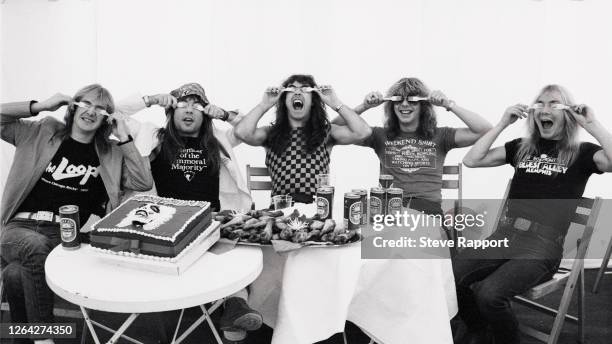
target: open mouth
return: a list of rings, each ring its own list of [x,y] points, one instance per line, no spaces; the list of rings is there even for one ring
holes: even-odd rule
[[[188,118],[184,118],[183,121],[185,124],[190,125],[194,123],[194,119],[192,118],[186,117]]]
[[[412,114],[413,110],[409,109],[401,109],[399,110],[400,114],[404,115],[408,115]]]
[[[292,99],[292,103],[291,103],[294,110],[302,110],[304,107],[304,103],[303,99],[299,96],[294,96]]]
[[[552,127],[554,123],[553,121],[546,119],[541,119],[540,122],[542,126],[543,129],[548,129],[552,128]]]

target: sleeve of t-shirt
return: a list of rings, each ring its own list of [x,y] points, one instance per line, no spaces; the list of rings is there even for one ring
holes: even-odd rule
[[[443,148],[444,151],[447,152],[457,147],[455,140],[456,128],[446,127],[442,127],[437,130],[441,130],[441,133]]]
[[[372,130],[372,134],[368,137],[362,141],[356,144],[357,145],[371,148],[376,149],[377,145],[377,142],[379,142],[385,138],[386,138],[386,136],[384,128],[380,127],[373,127]]]
[[[604,149],[600,146],[589,142],[583,142],[580,146],[579,156],[577,162],[581,164],[583,169],[588,173],[592,173],[601,174],[604,172],[600,171],[593,159],[594,154],[598,151]]]
[[[515,157],[519,147],[521,140],[520,138],[513,140],[505,143],[506,159],[506,163],[511,164],[509,165],[515,166]]]

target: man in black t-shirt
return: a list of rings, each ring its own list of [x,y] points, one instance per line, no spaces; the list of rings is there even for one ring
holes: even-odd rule
[[[165,127],[158,130],[157,135],[158,144],[151,154],[152,173],[159,196],[188,200],[209,201],[214,210],[230,207],[233,204],[220,204],[220,168],[231,156],[214,134],[212,119],[219,119],[232,122],[237,113],[229,112],[210,104],[201,85],[194,83],[184,85],[168,94],[163,94],[144,97],[148,105],[156,104],[165,107],[168,119]],[[257,330],[262,324],[262,316],[256,311],[250,308],[246,301],[248,295],[245,288],[225,299],[223,314],[220,321],[220,325],[226,339],[236,341],[244,339],[247,331]]]
[[[533,105],[529,107],[519,104],[508,108],[499,124],[481,138],[466,155],[463,161],[468,167],[489,167],[510,164],[515,168],[506,208],[496,232],[492,234],[491,239],[509,238],[509,248],[484,250],[467,249],[455,257],[454,268],[460,316],[469,329],[468,335],[464,340],[471,343],[487,343],[489,325],[496,344],[511,343],[520,343],[517,320],[509,304],[512,297],[523,293],[533,286],[550,279],[557,269],[561,259],[564,239],[571,217],[575,212],[577,201],[583,194],[587,181],[592,173],[612,172],[612,136],[595,118],[592,110],[584,105],[575,105],[567,91],[558,85],[550,85],[543,88]],[[511,141],[500,147],[490,149],[494,141],[503,130],[519,118],[527,118],[530,131],[528,137]],[[576,141],[580,126],[587,130],[602,146]]]
[[[53,323],[53,293],[46,284],[44,266],[45,261],[51,250],[61,242],[58,211],[61,206],[70,204],[79,206],[80,223],[84,224],[91,214],[104,215],[106,204],[111,209],[119,204],[119,195],[123,187],[144,191],[151,188],[152,180],[148,161],[140,156],[132,140],[124,120],[114,115],[114,104],[111,94],[99,85],[90,85],[79,90],[74,97],[58,94],[45,101],[39,102],[34,101],[2,104],[1,113],[2,126],[1,131],[2,139],[17,147],[4,192],[2,204],[2,229],[0,233],[2,275],[13,323]],[[21,118],[34,116],[43,111],[55,111],[64,105],[69,105],[63,123],[48,116],[39,121],[26,121]],[[108,139],[111,131],[121,141],[115,144]],[[53,343],[50,338],[34,342]]]

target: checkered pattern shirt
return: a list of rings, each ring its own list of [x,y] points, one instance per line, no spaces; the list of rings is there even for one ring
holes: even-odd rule
[[[320,144],[313,152],[309,153],[302,150],[302,147],[306,145],[306,142],[302,128],[295,128],[291,130],[290,140],[290,144],[280,156],[270,149],[267,150],[265,163],[271,175],[272,187],[272,196],[289,194],[294,196],[299,195],[306,199],[310,199],[316,194],[316,174],[327,174],[329,170],[330,157],[327,148],[327,140]]]

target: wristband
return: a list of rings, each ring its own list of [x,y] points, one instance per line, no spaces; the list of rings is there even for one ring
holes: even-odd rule
[[[456,105],[455,101],[451,100],[446,108],[446,111],[451,111],[454,106]]]
[[[32,112],[32,105],[36,103],[37,103],[39,102],[35,100],[31,100],[29,104],[29,111],[31,116],[35,116],[39,114],[39,112],[35,113]]]
[[[344,104],[341,104],[333,109],[337,112],[339,112],[344,106]]]
[[[231,114],[227,111],[223,110],[223,116],[219,118],[219,119],[223,121],[227,121],[229,119],[230,115]]]
[[[125,141],[117,143],[117,146],[120,146],[128,143],[133,141],[133,137],[130,135],[128,135],[128,139]]]

